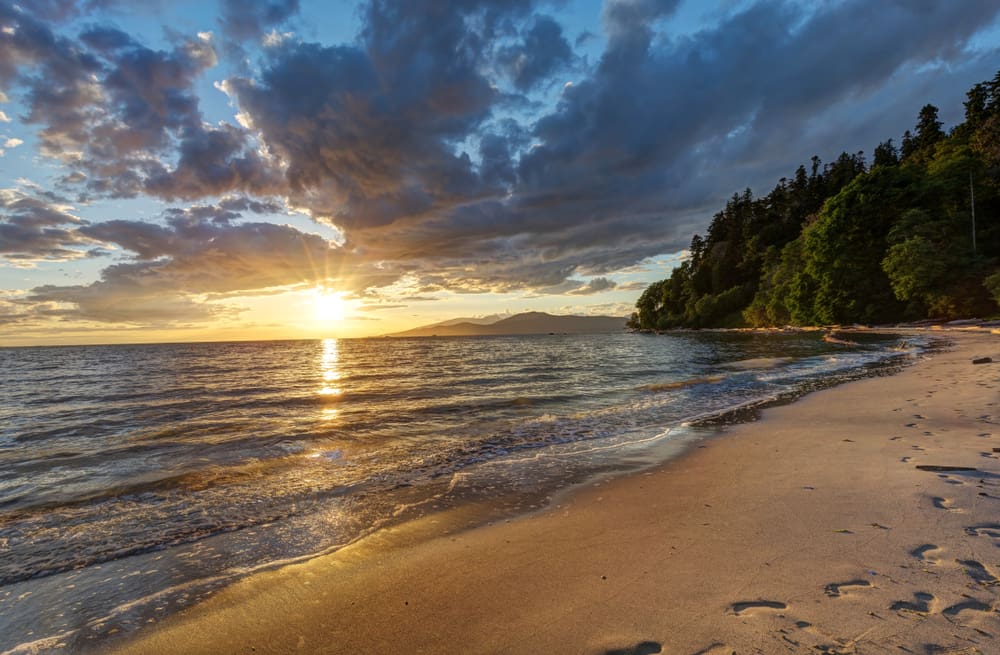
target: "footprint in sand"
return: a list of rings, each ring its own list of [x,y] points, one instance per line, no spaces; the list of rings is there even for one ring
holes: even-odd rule
[[[736,655],[737,651],[731,647],[721,643],[714,643],[692,654],[694,655]]]
[[[950,617],[954,617],[964,611],[991,612],[997,611],[990,604],[973,599],[971,599],[948,607],[942,610],[942,614]]]
[[[910,551],[910,554],[922,561],[935,564],[940,562],[940,558],[938,555],[943,550],[934,544],[924,544]]]
[[[951,499],[939,497],[932,497],[933,506],[939,509],[956,512],[964,512],[964,510],[956,507],[953,504],[953,500]]]
[[[915,602],[902,601],[898,601],[892,604],[889,609],[895,611],[904,611],[925,614],[930,611],[930,602],[936,599],[933,595],[925,592],[917,592],[914,594]]]
[[[662,646],[659,642],[651,641],[645,641],[639,643],[632,647],[628,647],[621,649],[614,649],[605,652],[605,655],[654,655],[662,652]]]
[[[857,587],[858,588],[865,588],[873,586],[869,581],[862,579],[857,579],[840,583],[831,583],[826,585],[824,590],[826,595],[832,597],[839,597],[846,593],[849,588]]]
[[[989,523],[987,524],[980,524],[966,527],[965,530],[966,534],[973,536],[985,536],[996,539],[1000,538],[1000,524],[994,523]]]
[[[986,585],[995,585],[1000,581],[985,565],[975,560],[956,560],[957,563],[964,567],[967,574],[977,582]]]
[[[787,604],[778,601],[760,600],[755,601],[745,601],[733,603],[730,607],[730,609],[734,615],[740,616],[746,613],[752,614],[760,610],[783,610],[787,609]]]

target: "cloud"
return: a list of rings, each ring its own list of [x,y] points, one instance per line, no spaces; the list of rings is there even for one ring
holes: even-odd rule
[[[153,326],[173,326],[179,323],[201,322],[238,314],[238,310],[223,305],[200,302],[175,291],[143,287],[143,275],[154,270],[151,266],[119,264],[105,270],[101,280],[89,285],[60,286],[46,285],[33,289],[27,300],[33,303],[50,303],[75,305],[58,312],[62,319]]]
[[[832,136],[815,132],[814,116],[832,110],[829,125],[841,125],[859,99],[897,82],[894,75],[910,66],[938,60],[962,60],[962,45],[996,9],[984,1],[976,11],[955,5],[934,5],[932,22],[907,5],[850,2],[805,12],[785,3],[764,2],[724,18],[717,27],[675,40],[659,38],[656,27],[676,9],[677,1],[621,0],[605,5],[604,19],[609,45],[593,73],[564,89],[559,104],[530,127],[493,120],[509,100],[484,74],[490,58],[521,89],[531,88],[569,59],[560,27],[550,18],[531,14],[527,3],[500,10],[493,2],[467,2],[446,13],[420,3],[369,2],[359,47],[287,42],[271,51],[260,77],[229,79],[227,86],[265,145],[285,163],[291,202],[344,229],[349,243],[372,259],[404,262],[429,283],[463,292],[554,286],[576,275],[603,275],[653,255],[681,249],[731,191],[747,185],[768,185],[813,153],[831,148]],[[888,136],[854,124],[846,140],[875,143]],[[858,34],[851,26],[861,17],[880,28]],[[801,137],[803,152],[788,156],[787,142]],[[456,148],[458,142],[474,144],[479,151]],[[522,27],[504,30],[505,19]]]
[[[32,0],[26,7],[27,11],[40,18],[56,21],[62,21],[79,16],[80,14],[97,10],[112,8],[119,4],[119,0]]]
[[[562,32],[562,27],[550,16],[535,16],[532,25],[525,30],[522,42],[502,47],[498,54],[498,59],[518,90],[527,91],[568,65],[573,59],[572,51]]]
[[[634,305],[627,303],[604,303],[584,306],[574,305],[566,305],[559,308],[558,313],[565,314],[595,316],[612,316],[623,317],[627,316],[635,310]]]
[[[12,149],[17,147],[23,144],[23,140],[16,138],[11,137],[4,140],[1,145],[0,150],[0,156],[5,156],[5,149]]]
[[[63,316],[93,321],[147,325],[210,320],[235,315],[235,307],[209,300],[250,294],[259,295],[262,290],[327,285],[342,289],[364,288],[372,285],[385,286],[398,279],[400,273],[386,267],[376,267],[359,259],[319,235],[303,232],[291,226],[262,222],[237,222],[238,210],[271,211],[275,206],[238,198],[228,199],[217,205],[167,210],[164,225],[135,220],[113,220],[78,226],[71,234],[77,239],[115,245],[133,255],[130,259],[104,268],[99,281],[86,285],[46,285],[31,290],[29,301],[68,304]]]
[[[622,49],[624,42],[629,44],[625,47],[647,46],[652,34],[652,23],[656,20],[674,13],[681,0],[607,0],[603,7],[603,17],[605,29],[609,37],[613,41],[612,50]]]
[[[225,84],[270,150],[287,165],[286,175],[293,204],[309,207],[317,217],[326,217],[342,227],[381,225],[419,218],[452,206],[505,191],[481,178],[468,154],[455,152],[453,142],[479,131],[499,93],[481,72],[483,36],[468,30],[463,12],[434,3],[373,3],[368,7],[362,47],[288,43],[268,50],[270,57],[259,79],[235,78]],[[496,8],[477,6],[479,18],[489,24]]]
[[[998,15],[996,1],[940,2],[736,3],[711,26],[689,35],[668,32],[679,0],[608,0],[602,14],[606,50],[594,65],[574,53],[561,25],[531,0],[369,0],[359,7],[360,33],[348,44],[309,43],[292,36],[258,44],[267,32],[299,18],[295,0],[252,4],[223,1],[219,18],[223,36],[249,49],[221,84],[239,113],[235,121],[206,123],[196,92],[227,51],[205,33],[187,39],[171,32],[164,47],[151,48],[112,26],[87,23],[78,34],[53,22],[79,15],[73,3],[50,0],[33,13],[0,4],[0,60],[0,90],[17,94],[25,123],[37,127],[40,152],[66,166],[57,190],[83,198],[148,196],[200,204],[168,211],[159,222],[120,220],[84,224],[58,214],[55,223],[26,228],[27,220],[5,206],[6,257],[72,258],[109,243],[129,253],[127,260],[105,270],[96,286],[45,288],[38,301],[71,303],[89,316],[122,317],[158,294],[167,299],[165,315],[212,316],[205,299],[331,279],[356,292],[408,280],[422,293],[532,290],[573,295],[635,289],[635,283],[614,286],[613,274],[652,256],[681,250],[735,189],[766,189],[805,159],[867,148],[907,127],[924,102],[952,103],[941,115],[959,117],[961,93],[973,83],[993,76],[998,49],[968,50],[969,39]],[[338,228],[344,237],[338,245],[286,225],[241,220],[244,212],[283,213],[288,206]],[[572,69],[574,83],[557,88],[555,76]],[[50,207],[66,203],[33,192],[32,198]]]
[[[16,296],[12,292],[8,292],[0,296],[0,328],[4,328],[29,322],[31,316],[24,305],[23,301],[19,302]]]
[[[605,277],[598,277],[591,280],[583,286],[569,292],[570,295],[589,295],[611,290],[617,288],[617,283]]]
[[[0,189],[0,256],[12,262],[23,264],[45,260],[52,261],[64,261],[88,257],[90,248],[102,242],[81,233],[79,227],[86,225],[80,218],[71,213],[72,207],[55,204],[15,189]]]
[[[366,312],[386,310],[406,308],[409,305],[403,304],[363,304],[356,307],[357,310]]]
[[[186,132],[178,147],[179,157],[176,165],[172,170],[160,165],[148,169],[148,174],[142,184],[146,193],[169,200],[183,199],[190,200],[219,195],[233,191],[270,195],[282,193],[285,189],[284,178],[275,163],[250,148],[244,131],[229,125],[214,128],[202,127]]]
[[[222,0],[221,4],[222,10],[220,21],[223,31],[229,38],[239,41],[255,39],[259,39],[272,28],[283,23],[299,12],[299,0],[266,0],[258,2],[246,2],[246,0]]]
[[[300,231],[290,226],[263,222],[232,222],[227,218],[212,220],[187,212],[168,216],[166,227],[141,221],[113,220],[81,228],[81,233],[135,253],[136,266],[106,269],[103,275],[106,281],[124,279],[141,280],[143,288],[182,289],[191,293],[225,293],[301,284],[312,284],[322,280],[345,277],[351,271],[344,271],[345,253],[322,237]]]
[[[32,15],[0,5],[0,24],[8,29],[0,33],[0,87],[22,86],[27,107],[24,122],[39,126],[39,147],[42,153],[70,167],[63,184],[85,181],[86,196],[133,197],[144,193],[166,199],[196,199],[238,190],[267,195],[284,190],[283,180],[276,163],[260,153],[245,129],[226,124],[211,126],[204,123],[194,87],[204,72],[217,64],[218,56],[209,34],[202,34],[190,39],[174,38],[171,49],[151,50],[117,28],[101,25],[87,27],[76,41],[55,32],[52,27]]]

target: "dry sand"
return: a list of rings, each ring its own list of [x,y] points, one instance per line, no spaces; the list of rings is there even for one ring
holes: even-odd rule
[[[542,512],[506,523],[399,545],[436,531],[431,522],[388,531],[335,554],[249,578],[124,643],[108,644],[125,653],[606,653],[637,655],[653,653],[1000,653],[1000,453],[1000,363],[971,365],[973,356],[1000,357],[997,335],[957,332],[955,349],[934,355],[895,376],[863,380],[816,393],[791,405],[767,410],[760,422],[739,426],[655,470],[586,486]],[[925,472],[918,465],[971,467],[974,471]]]

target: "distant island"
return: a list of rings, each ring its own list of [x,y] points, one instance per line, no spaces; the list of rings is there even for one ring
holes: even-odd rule
[[[638,300],[628,326],[643,330],[690,328],[871,323],[997,316],[1000,297],[1000,106],[1000,72],[992,80],[975,85],[966,95],[964,121],[945,133],[936,107],[928,103],[920,110],[914,131],[906,130],[898,148],[891,139],[877,145],[869,162],[862,153],[843,153],[829,165],[812,156],[810,170],[803,165],[764,197],[755,197],[749,189],[734,195],[713,219],[705,236],[694,235],[687,260],[668,277],[649,286]]]
[[[554,315],[543,312],[525,312],[504,317],[500,315],[476,319],[454,319],[383,336],[390,337],[472,336],[522,335],[543,334],[593,334],[622,332],[626,326],[626,317],[592,316]]]

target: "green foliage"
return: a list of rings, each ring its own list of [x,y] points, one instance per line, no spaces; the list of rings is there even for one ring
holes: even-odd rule
[[[996,303],[1000,304],[1000,269],[984,279],[984,286],[988,291]]]
[[[896,308],[889,281],[880,266],[886,250],[886,238],[898,208],[905,201],[910,175],[904,169],[879,167],[860,177],[827,201],[817,220],[803,231],[802,273],[812,281],[815,292],[811,308],[802,308],[797,317],[804,322],[823,324],[861,322],[879,322],[891,319],[890,313]]]
[[[827,166],[813,156],[810,171],[800,165],[791,179],[783,178],[767,196],[755,198],[749,189],[734,195],[711,221],[707,235],[692,238],[690,258],[667,279],[653,284],[642,294],[630,325],[642,329],[887,322],[904,319],[994,315],[1000,300],[1000,102],[1000,73],[991,81],[978,84],[967,94],[965,121],[946,135],[933,104],[922,107],[914,131],[907,130],[898,151],[889,138],[875,148],[873,166],[868,170],[863,153],[843,154]],[[970,184],[975,193],[975,250],[973,236]]]

